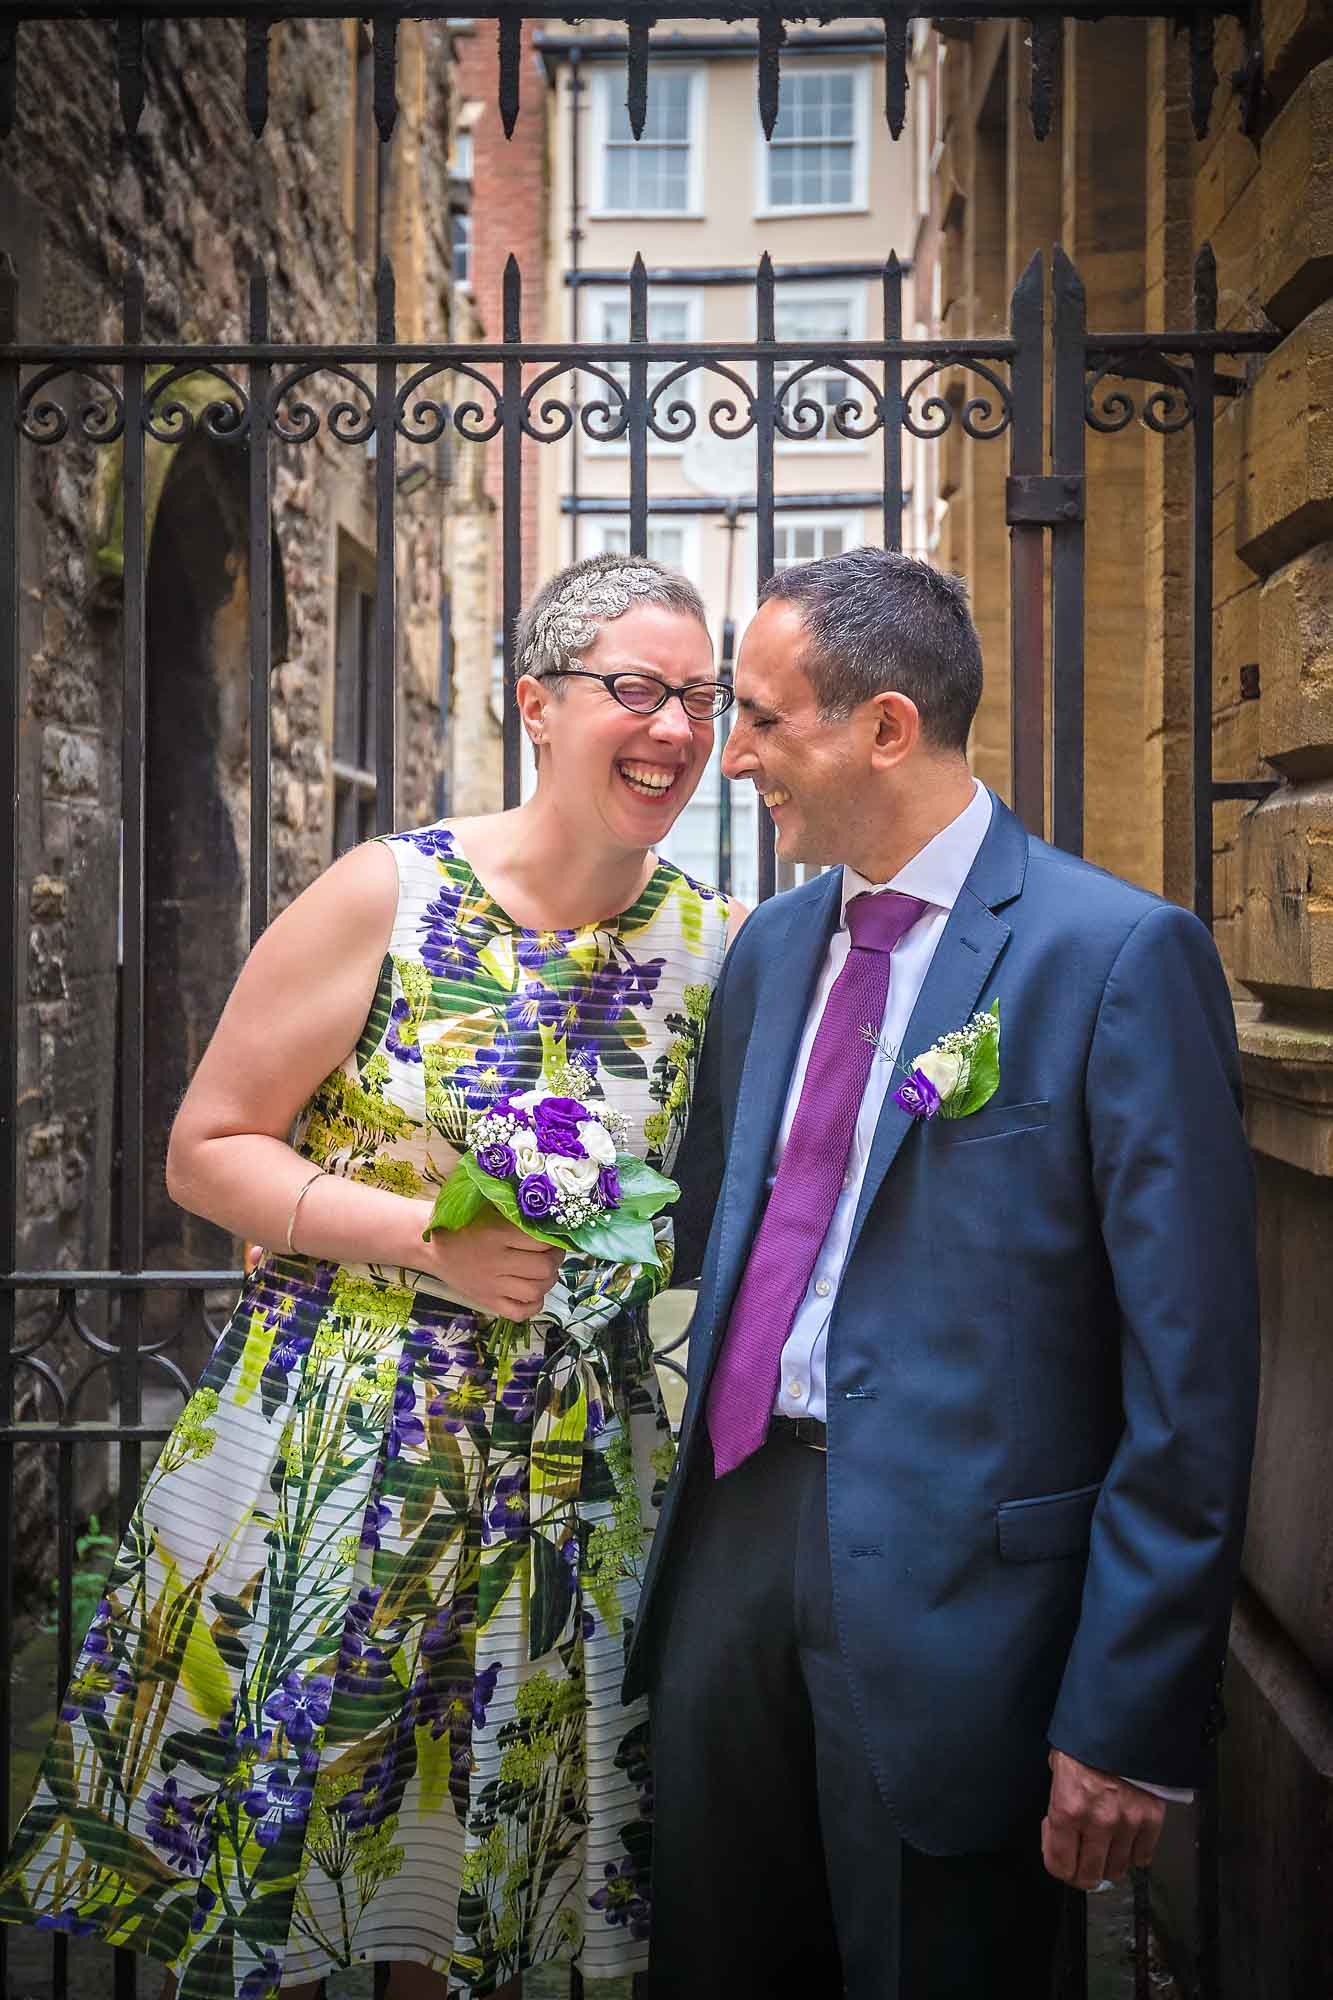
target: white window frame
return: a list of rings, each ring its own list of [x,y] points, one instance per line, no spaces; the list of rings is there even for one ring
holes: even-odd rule
[[[691,344],[702,339],[703,302],[701,292],[670,287],[658,296],[685,305],[685,331],[682,339]],[[623,458],[628,456],[629,432],[614,440],[604,441],[588,435],[580,426],[576,444],[581,456],[592,458]],[[590,318],[608,301],[623,304],[628,318],[629,290],[627,286],[588,287],[585,296]],[[697,370],[681,379],[673,389],[670,399],[688,402],[695,408],[697,423],[705,420],[699,412],[698,384],[710,371]],[[647,451],[652,456],[680,457],[687,440],[667,441],[648,430]],[[580,374],[580,403],[585,406],[609,395],[598,377]],[[651,318],[654,291],[649,288],[649,390],[652,386],[651,362],[652,356]],[[600,330],[591,336],[592,343],[600,341]],[[588,342],[590,335],[585,330],[583,339]]]
[[[652,536],[654,528],[680,531],[682,538],[682,552],[678,567],[685,576],[697,578],[699,571],[699,517],[666,513],[655,514],[650,510],[648,517],[648,554],[653,557]],[[613,538],[608,531],[616,530],[628,542],[629,515],[627,510],[623,515],[596,515],[583,517],[583,554],[603,553]]]
[[[788,510],[784,508],[777,512],[774,522],[775,534],[780,530],[840,526],[843,530],[843,551],[862,546],[864,541],[864,514],[860,511],[837,511],[826,509],[811,509],[807,511]],[[796,558],[797,562],[818,558]]]
[[[783,88],[794,78],[847,73],[853,75],[852,199],[845,203],[771,204],[769,197],[769,161],[771,149],[755,111],[756,168],[755,181],[757,196],[755,219],[777,219],[823,214],[850,214],[868,212],[868,191],[871,67],[865,62],[811,64],[789,61],[783,80]]]
[[[596,71],[590,96],[590,144],[585,168],[584,207],[588,219],[636,218],[646,221],[658,220],[703,219],[705,109],[707,82],[706,71],[701,67],[682,68],[675,63],[658,65],[677,77],[683,73],[688,83],[687,195],[685,208],[635,208],[604,205],[605,155],[609,139],[611,107],[624,105],[625,71],[618,61]],[[653,78],[651,61],[649,68],[650,102]]]
[[[779,282],[775,300],[775,334],[778,341],[785,338],[782,328],[782,310],[785,305],[835,303],[847,303],[848,344],[854,344],[864,339],[866,296],[865,284],[858,281],[845,286]],[[818,436],[805,440],[788,438],[778,433],[775,439],[775,450],[781,454],[857,454],[871,449],[872,439],[845,438],[830,432],[832,409]],[[799,401],[814,377],[806,376],[792,399],[792,406]],[[849,386],[862,402],[864,418],[866,392],[859,383],[852,381]],[[775,380],[775,392],[782,386]]]

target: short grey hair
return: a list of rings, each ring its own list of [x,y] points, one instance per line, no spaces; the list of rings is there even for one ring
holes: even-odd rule
[[[700,593],[686,577],[647,557],[608,552],[583,559],[563,569],[541,586],[521,613],[514,628],[516,673],[542,678],[567,667],[592,646],[603,627],[638,605],[652,604],[695,619],[708,632],[708,615]]]
[[[963,579],[912,556],[869,546],[786,568],[772,576],[759,592],[760,604],[777,600],[792,604],[800,614],[808,640],[801,666],[814,687],[821,721],[844,719],[877,694],[890,689],[910,698],[919,712],[924,738],[937,747],[965,751],[983,683],[981,648]]]

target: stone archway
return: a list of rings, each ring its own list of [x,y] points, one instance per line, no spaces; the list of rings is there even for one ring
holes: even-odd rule
[[[171,1120],[242,964],[248,941],[249,743],[247,456],[244,446],[213,440],[200,428],[173,452],[154,515],[145,589],[147,718],[144,1053],[145,1256],[149,1268],[227,1268],[235,1259],[228,1233],[179,1209],[166,1195],[162,1170]],[[287,653],[282,562],[273,537],[273,664]],[[191,1351],[178,1356],[191,1374],[204,1355]],[[179,1302],[165,1299],[173,1317]]]

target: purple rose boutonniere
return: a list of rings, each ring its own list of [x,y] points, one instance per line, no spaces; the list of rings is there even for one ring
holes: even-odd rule
[[[943,1036],[908,1067],[889,1054],[904,1078],[893,1093],[894,1102],[911,1117],[924,1123],[938,1116],[951,1120],[968,1116],[985,1106],[999,1086],[1000,1019],[998,998],[987,1012],[975,1014],[965,1026]],[[880,1046],[878,1036],[868,1028],[866,1036]]]

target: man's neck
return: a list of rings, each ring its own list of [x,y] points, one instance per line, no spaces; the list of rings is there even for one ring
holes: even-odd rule
[[[889,883],[928,843],[960,816],[976,795],[976,780],[962,759],[931,767],[928,777],[896,795],[886,811],[862,831],[855,850],[845,854],[842,861],[873,885]]]

